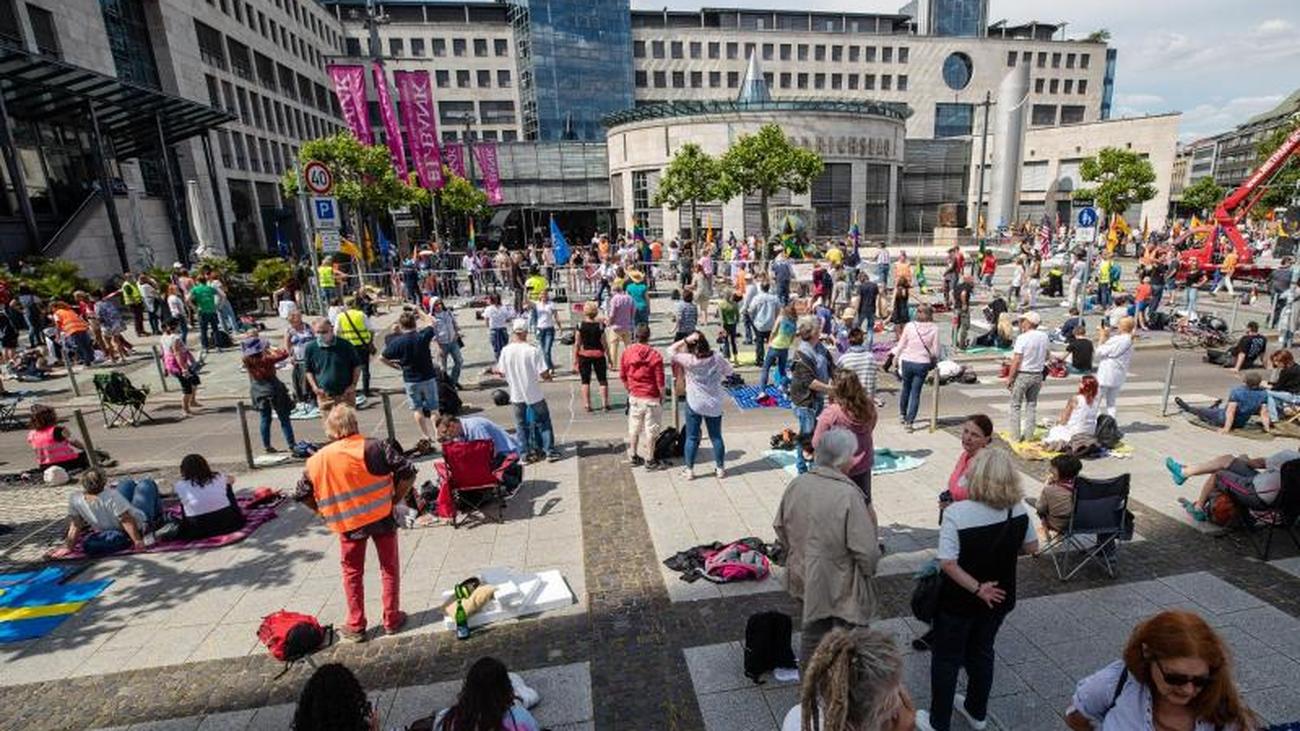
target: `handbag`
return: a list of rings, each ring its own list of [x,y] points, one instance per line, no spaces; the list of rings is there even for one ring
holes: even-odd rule
[[[929,357],[930,369],[937,367],[938,359],[930,350],[926,344],[924,339],[920,334],[918,325],[914,330],[924,349]]]
[[[910,603],[911,610],[915,618],[927,624],[932,624],[937,613],[942,582],[942,576],[937,561],[931,560],[917,573]]]

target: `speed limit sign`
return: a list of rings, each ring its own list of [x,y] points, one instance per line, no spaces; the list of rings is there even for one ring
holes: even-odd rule
[[[310,161],[304,167],[304,179],[306,187],[315,195],[326,195],[331,191],[333,183],[332,174],[326,165],[318,161]]]

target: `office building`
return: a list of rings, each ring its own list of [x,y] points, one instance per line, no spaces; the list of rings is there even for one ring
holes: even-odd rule
[[[1300,89],[1297,89],[1272,109],[1254,116],[1232,130],[1214,137],[1215,147],[1213,173],[1216,183],[1229,191],[1245,181],[1259,165],[1258,144],[1277,130],[1290,123],[1294,115],[1300,113]]]

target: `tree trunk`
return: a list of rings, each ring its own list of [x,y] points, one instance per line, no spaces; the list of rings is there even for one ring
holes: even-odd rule
[[[768,206],[768,192],[764,189],[760,189],[760,199],[761,231],[762,235],[761,248],[761,254],[764,264],[768,258],[768,254],[770,235],[770,224]]]
[[[690,222],[691,238],[693,246],[698,245],[698,236],[697,223],[698,219],[697,212],[697,199],[692,198],[690,202],[690,212],[691,220]]]

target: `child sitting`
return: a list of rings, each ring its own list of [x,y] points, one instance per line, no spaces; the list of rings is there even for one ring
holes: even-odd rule
[[[1037,511],[1045,530],[1051,532],[1064,532],[1068,527],[1073,509],[1073,499],[1074,481],[1082,467],[1081,461],[1075,456],[1068,454],[1059,454],[1050,461],[1050,475],[1037,501]]]
[[[86,469],[90,466],[83,445],[70,437],[67,429],[57,424],[57,414],[52,407],[42,404],[32,406],[27,441],[34,451],[41,471],[56,465],[69,471]]]

